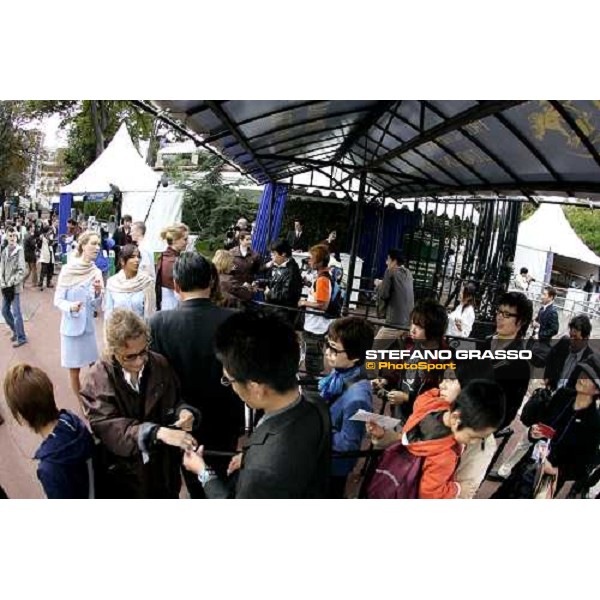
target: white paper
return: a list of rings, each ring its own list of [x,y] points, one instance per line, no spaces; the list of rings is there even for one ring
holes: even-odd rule
[[[399,424],[401,420],[390,417],[374,413],[369,412],[362,409],[359,409],[351,418],[350,420],[366,422],[370,421],[374,422],[383,428],[390,430],[395,428]]]

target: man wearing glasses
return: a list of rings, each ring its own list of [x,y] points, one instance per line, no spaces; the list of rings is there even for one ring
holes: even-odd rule
[[[504,294],[500,299],[496,315],[496,332],[490,341],[489,347],[493,350],[524,350],[524,337],[533,317],[533,307],[531,301],[521,292],[512,291]],[[493,361],[494,378],[504,392],[506,401],[505,410],[505,419],[498,431],[507,428],[515,418],[522,404],[529,385],[530,366],[528,361],[521,359],[507,359]],[[484,449],[488,457],[481,462],[482,469],[486,471],[496,447],[495,440],[488,440]],[[488,477],[493,480],[498,480],[498,472],[492,472]]]
[[[492,350],[524,350],[523,340],[532,319],[533,313],[532,303],[523,293],[514,291],[505,293],[500,299],[496,315],[496,334],[492,337],[490,345]],[[530,369],[528,361],[521,359],[507,359],[494,362],[494,372],[495,378],[505,393],[506,399],[506,410],[504,422],[500,429],[507,427],[515,418],[523,401],[529,383]]]
[[[330,427],[327,409],[322,403],[311,403],[300,394],[297,377],[300,354],[298,338],[292,327],[274,315],[251,313],[236,313],[218,328],[215,340],[215,349],[223,367],[222,383],[233,390],[248,407],[265,413],[244,445],[241,454],[233,458],[228,470],[229,480],[218,477],[205,462],[202,446],[197,452],[186,452],[183,465],[199,479],[208,498],[327,498],[330,469]],[[207,453],[208,463],[213,462]]]

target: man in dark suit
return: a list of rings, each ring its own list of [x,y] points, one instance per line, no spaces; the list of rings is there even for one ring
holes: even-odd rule
[[[244,417],[244,408],[231,389],[221,384],[222,369],[214,350],[214,339],[217,328],[232,315],[234,311],[216,306],[210,301],[211,266],[209,261],[196,252],[184,252],[178,257],[173,270],[174,286],[182,301],[176,310],[157,312],[150,321],[151,335],[151,349],[165,356],[179,377],[184,401],[202,412],[202,418],[199,428],[193,432],[195,438],[209,450],[233,452],[237,451],[237,441],[243,431]],[[196,478],[188,476],[185,481],[192,497],[204,497],[202,489]],[[215,462],[215,466],[223,475],[229,461],[225,459]]]
[[[122,217],[122,225],[114,232],[113,236],[115,256],[115,270],[117,273],[120,269],[120,265],[119,256],[122,248],[127,245],[133,243],[131,232],[132,218],[129,214]]]
[[[185,453],[184,466],[196,475],[209,498],[327,498],[330,467],[331,428],[326,403],[313,403],[305,399],[299,391],[297,374],[300,352],[298,339],[292,327],[275,315],[246,312],[234,315],[219,328],[215,343],[217,354],[223,365],[223,384],[231,386],[245,404],[253,409],[264,411],[264,415],[244,445],[243,452],[232,461],[228,471],[236,475],[227,483],[215,474],[204,461],[203,451]],[[209,465],[213,462],[207,457]]]
[[[290,231],[288,235],[287,240],[291,247],[292,251],[307,252],[309,247],[309,244],[305,234],[303,231],[302,224],[300,220],[295,220],[294,225],[294,231]]]
[[[554,304],[554,300],[557,293],[555,288],[549,286],[544,288],[541,298],[542,305],[535,320],[534,328],[538,329],[538,337],[540,340],[547,341],[553,338],[559,332],[559,319],[558,312]]]
[[[562,387],[574,388],[578,375],[577,364],[583,362],[593,354],[593,350],[589,345],[589,340],[592,329],[592,325],[588,316],[584,314],[579,314],[572,318],[569,324],[569,335],[563,337],[553,345],[549,355],[544,373],[546,385],[553,391]]]

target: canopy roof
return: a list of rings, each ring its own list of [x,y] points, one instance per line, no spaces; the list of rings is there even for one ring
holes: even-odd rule
[[[117,186],[122,192],[155,190],[160,176],[147,165],[135,147],[124,123],[123,123],[113,139],[99,157],[82,173],[71,183],[61,188],[60,193],[85,194],[111,192],[110,184]]]
[[[549,204],[542,204],[533,215],[519,225],[517,245],[541,251],[550,252],[585,262],[594,265],[600,266],[600,257],[593,252],[577,235],[569,223],[561,206]]]
[[[600,101],[445,101],[441,100],[343,101],[301,101],[180,100],[172,101],[137,102],[196,137],[197,142],[208,146],[260,183],[286,180],[292,175],[314,169],[337,166],[349,175],[367,171],[367,184],[377,193],[390,197],[411,197],[483,194],[590,196],[600,192]]]

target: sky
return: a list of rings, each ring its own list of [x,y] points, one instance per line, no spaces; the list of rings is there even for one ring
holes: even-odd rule
[[[54,115],[51,117],[46,118],[41,121],[41,128],[45,135],[44,147],[50,148],[67,147],[67,132],[63,130],[59,130],[59,126],[61,119],[59,115]]]

